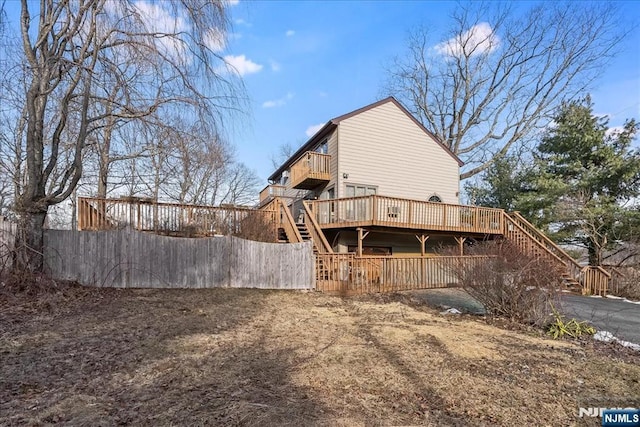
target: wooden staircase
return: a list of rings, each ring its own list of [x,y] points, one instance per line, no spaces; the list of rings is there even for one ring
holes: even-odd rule
[[[606,293],[608,280],[607,272],[598,267],[582,266],[572,257],[517,212],[509,213],[504,212],[504,237],[512,242],[525,253],[536,258],[541,257],[551,261],[563,270],[562,277],[564,287],[568,290],[583,293],[595,293],[602,294]]]
[[[278,235],[278,241],[284,243],[297,243],[309,241],[313,242],[313,248],[314,254],[334,253],[332,249],[315,219],[307,204],[303,202],[305,213],[302,222],[295,222],[288,206],[280,198],[276,197],[269,203],[260,209],[270,209],[276,211],[276,216]]]
[[[308,229],[305,223],[296,223],[296,227],[303,241],[307,241],[311,240],[311,237]],[[316,251],[315,245],[314,247],[314,251]]]

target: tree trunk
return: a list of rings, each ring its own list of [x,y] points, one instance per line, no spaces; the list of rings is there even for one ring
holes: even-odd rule
[[[602,262],[602,253],[599,247],[598,247],[590,241],[587,248],[588,250],[588,257],[589,265],[594,266],[600,266]]]
[[[17,260],[16,267],[20,270],[34,272],[44,272],[44,225],[47,213],[47,209],[31,213],[23,213],[19,228],[17,235],[16,250],[16,256]]]

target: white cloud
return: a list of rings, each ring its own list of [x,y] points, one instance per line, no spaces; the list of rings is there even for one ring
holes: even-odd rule
[[[308,137],[310,137],[312,136],[322,128],[325,124],[326,123],[320,123],[322,124],[313,125],[308,127],[305,132]]]
[[[438,54],[456,57],[464,53],[468,55],[479,54],[492,51],[498,48],[500,43],[500,39],[493,31],[491,27],[488,23],[483,22],[473,26],[469,30],[435,46],[434,49]]]
[[[263,66],[252,61],[247,59],[245,55],[240,55],[236,56],[232,55],[228,55],[223,57],[227,64],[227,68],[231,71],[235,72],[241,76],[256,73],[262,70]]]
[[[271,70],[275,72],[277,72],[281,70],[281,66],[278,62],[271,60],[273,61],[270,61]]]
[[[318,94],[318,96],[322,98],[325,98],[329,95],[326,92],[322,91],[321,90]]]
[[[291,37],[291,36],[295,35],[295,31],[293,30],[287,30],[285,34],[287,37]]]
[[[614,126],[616,127],[611,127],[606,130],[606,136],[610,137],[614,137],[623,132],[624,130],[624,126]]]
[[[153,4],[143,0],[134,3],[135,8],[140,17],[147,27],[149,31],[166,35],[166,37],[156,37],[157,47],[162,50],[166,54],[176,59],[184,59],[188,56],[186,47],[182,40],[179,39],[179,34],[189,30],[189,26],[182,17],[173,15],[159,4]]]
[[[230,6],[237,6],[235,5],[239,4],[239,0],[224,0],[225,5]]]
[[[245,20],[245,19],[240,18],[235,20],[235,23],[239,25],[243,25],[249,27],[250,27],[253,25]]]
[[[289,100],[293,99],[294,95],[293,93],[289,92],[285,97],[278,99],[265,101],[262,105],[263,108],[271,108],[284,106]]]
[[[218,29],[212,28],[205,34],[204,40],[208,48],[209,48],[214,52],[220,52],[224,50],[226,45],[225,35]]]

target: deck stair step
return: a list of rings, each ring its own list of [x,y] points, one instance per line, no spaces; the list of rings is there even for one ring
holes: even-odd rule
[[[277,231],[277,237],[278,243],[289,243],[289,240],[287,236],[284,228],[280,227]]]
[[[582,291],[582,286],[580,282],[575,278],[571,275],[567,273],[563,273],[565,274],[562,274],[562,282],[565,289],[574,292],[581,293]]]
[[[296,223],[296,226],[300,235],[303,240],[303,241],[307,241],[311,240],[311,237],[306,225],[307,224],[301,223]]]

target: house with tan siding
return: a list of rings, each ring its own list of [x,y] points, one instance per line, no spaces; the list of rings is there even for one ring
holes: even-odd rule
[[[277,196],[285,200],[295,221],[301,225],[305,215],[312,214],[334,252],[358,252],[359,246],[363,254],[406,255],[433,252],[441,245],[456,243],[455,238],[469,237],[484,238],[498,222],[490,223],[490,212],[486,212],[484,224],[474,233],[467,229],[476,225],[471,223],[463,223],[459,203],[461,161],[416,119],[392,96],[330,120],[269,177],[270,184],[262,191],[260,197],[262,206]]]
[[[292,242],[312,241],[315,254],[316,289],[340,294],[393,291],[457,285],[456,270],[462,265],[473,266],[486,261],[485,257],[465,254],[465,243],[499,238],[508,240],[526,256],[546,259],[563,270],[565,285],[582,287],[583,292],[605,294],[611,275],[600,267],[584,267],[516,212],[508,213],[500,209],[460,205],[459,200],[459,172],[462,162],[393,98],[388,98],[330,120],[269,177],[269,184],[261,191],[258,209],[231,207],[213,207],[159,203],[155,201],[79,198],[78,203],[78,230],[98,230],[118,228],[124,224],[137,230],[182,236],[239,233],[246,225],[255,234],[257,226],[269,241]],[[459,252],[452,256],[437,256],[439,248],[451,245]]]

